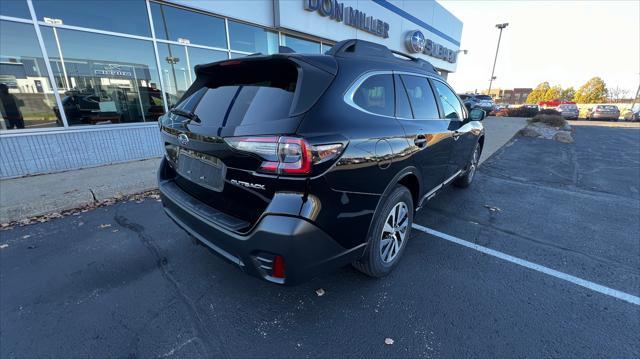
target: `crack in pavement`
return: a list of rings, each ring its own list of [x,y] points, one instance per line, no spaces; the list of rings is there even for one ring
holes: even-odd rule
[[[198,312],[195,303],[189,296],[184,293],[178,280],[172,275],[168,269],[168,265],[167,258],[161,255],[159,248],[154,244],[152,239],[146,234],[145,229],[142,225],[129,221],[129,219],[119,214],[117,209],[114,219],[119,225],[134,232],[146,248],[155,258],[159,269],[163,277],[172,285],[180,300],[187,308],[190,315],[193,320],[190,321],[194,330],[199,333],[199,342],[201,342],[204,350],[203,356],[207,358],[213,358],[211,344],[208,339],[213,338],[217,338],[217,349],[222,352],[224,357],[230,357],[222,342],[218,333],[212,334],[205,324],[203,319]]]

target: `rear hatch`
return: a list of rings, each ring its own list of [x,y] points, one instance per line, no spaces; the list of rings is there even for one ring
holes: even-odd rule
[[[196,67],[197,78],[174,109],[160,119],[167,161],[171,170],[169,176],[181,190],[217,210],[246,222],[249,227],[257,221],[278,191],[304,192],[305,181],[298,180],[308,173],[308,144],[294,136],[300,121],[331,83],[337,71],[335,60],[329,56],[305,56],[290,53],[289,55],[253,56],[237,60],[229,60]],[[295,181],[283,181],[277,179],[284,176],[299,179]]]

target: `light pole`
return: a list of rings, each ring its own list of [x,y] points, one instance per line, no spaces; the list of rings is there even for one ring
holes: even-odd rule
[[[488,92],[487,94],[490,96],[491,86],[492,88],[492,83],[495,78],[494,73],[497,60],[502,31],[505,28],[510,24],[507,23],[504,23],[500,24],[496,24],[495,27],[499,29],[499,36],[493,66],[490,80]]]

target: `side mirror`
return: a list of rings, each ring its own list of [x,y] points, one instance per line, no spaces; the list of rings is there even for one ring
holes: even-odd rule
[[[476,108],[470,111],[469,117],[470,121],[482,121],[486,116],[486,112],[483,110]]]

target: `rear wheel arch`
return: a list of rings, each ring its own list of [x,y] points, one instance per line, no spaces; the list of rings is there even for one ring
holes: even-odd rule
[[[420,196],[421,180],[420,173],[417,168],[412,165],[401,170],[390,180],[381,196],[379,197],[374,214],[373,218],[370,223],[367,233],[367,242],[370,237],[373,226],[377,217],[381,215],[381,208],[386,199],[398,184],[405,186],[408,188],[412,195],[414,210],[418,202],[414,200]],[[415,197],[412,189],[408,187],[414,184],[417,184],[417,191]]]

